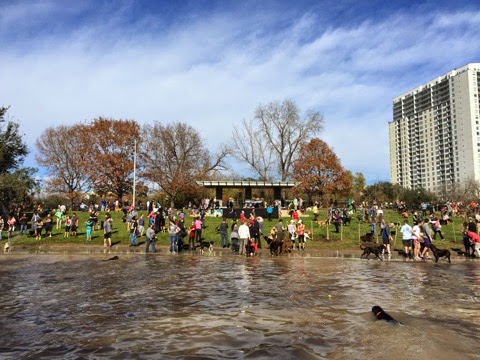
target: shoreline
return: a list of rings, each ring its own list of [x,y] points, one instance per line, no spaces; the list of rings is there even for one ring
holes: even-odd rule
[[[43,244],[39,245],[33,244],[23,244],[21,245],[13,245],[10,251],[1,251],[4,256],[26,255],[30,256],[41,255],[73,255],[110,256],[121,255],[130,256],[134,255],[159,256],[183,256],[220,257],[236,257],[251,258],[244,255],[235,254],[229,249],[216,246],[211,253],[204,251],[203,255],[198,249],[193,252],[185,250],[177,254],[169,254],[169,245],[157,245],[157,253],[149,252],[145,252],[145,244],[135,247],[125,244],[116,244],[111,247],[105,247],[99,244]],[[367,259],[361,259],[360,256],[363,251],[359,249],[332,249],[308,248],[302,251],[296,250],[290,253],[276,256],[271,256],[268,248],[260,249],[254,258],[331,258],[352,259],[380,261],[372,255]],[[384,259],[385,262],[392,261],[398,262],[425,263],[435,263],[435,258],[425,261],[420,261],[406,260],[403,255],[399,255],[397,251],[393,251],[391,259]],[[456,261],[461,260],[474,260],[457,254],[452,251],[451,259]],[[448,263],[440,259],[438,263]]]

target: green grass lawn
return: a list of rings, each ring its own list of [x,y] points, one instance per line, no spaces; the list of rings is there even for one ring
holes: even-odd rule
[[[335,229],[333,224],[326,227],[320,227],[312,221],[313,216],[310,212],[301,217],[307,228],[312,234],[306,244],[306,248],[329,249],[358,249],[360,235],[364,235],[372,229],[370,223],[359,221],[354,214],[350,225],[342,226],[340,233],[334,233]],[[21,236],[17,230],[13,235],[10,242],[15,245],[81,244],[86,244],[85,223],[88,218],[88,212],[75,212],[79,218],[79,227],[77,236],[64,237],[64,228],[58,230],[54,227],[51,238],[43,236],[41,240],[37,240],[33,237]],[[463,218],[453,218],[451,224],[442,226],[442,230],[445,240],[440,240],[438,235],[436,242],[442,248],[458,247],[463,249],[462,234],[462,228]],[[126,224],[122,220],[123,213],[119,212],[112,213],[113,223],[112,242],[118,242],[127,246],[130,242]],[[215,229],[222,222],[222,218],[207,216],[205,220],[205,228],[202,233],[202,237],[209,241],[214,241],[218,247],[220,243],[220,235],[216,233]],[[385,222],[403,223],[403,217],[391,210],[384,210]],[[103,230],[93,230],[91,244],[103,245]],[[168,245],[169,238],[167,233],[159,233],[157,245]],[[279,220],[274,218],[270,223],[265,219],[264,226],[267,236],[272,228]],[[401,234],[396,228],[392,230],[397,230],[395,248],[402,249]],[[186,216],[185,225],[187,229],[191,225],[192,217]],[[105,220],[105,213],[100,213],[99,222]],[[7,231],[2,231],[3,241],[7,239]],[[290,218],[282,218],[285,226],[289,223]],[[322,208],[319,219],[327,212]],[[147,217],[147,212],[140,212],[138,216],[143,213]],[[227,223],[231,224],[232,220],[230,218]],[[138,241],[145,241],[144,237]],[[66,215],[72,215],[72,211]],[[378,237],[378,243],[382,238]],[[412,221],[410,216],[410,226]]]

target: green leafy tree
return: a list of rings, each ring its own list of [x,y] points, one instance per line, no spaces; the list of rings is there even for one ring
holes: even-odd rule
[[[27,145],[23,140],[19,130],[19,124],[12,121],[5,121],[5,115],[9,108],[2,107],[0,110],[0,201],[4,213],[18,205],[25,205],[32,200],[31,195],[37,184],[34,179],[35,169],[31,168],[21,168],[24,158],[28,153]]]
[[[23,141],[21,134],[19,132],[19,124],[11,121],[7,122],[4,118],[8,108],[2,107],[0,110],[0,174],[4,174],[18,168],[23,162],[24,158],[28,153],[27,145]]]

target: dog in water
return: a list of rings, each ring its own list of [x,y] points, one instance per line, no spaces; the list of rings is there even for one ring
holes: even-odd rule
[[[281,244],[281,243],[278,242],[270,237],[264,236],[264,239],[267,243],[269,245],[270,253],[273,256],[278,256]]]
[[[431,250],[435,258],[435,262],[437,263],[440,257],[441,258],[446,258],[450,264],[451,262],[450,258],[451,254],[450,251],[447,249],[439,249],[435,246],[432,243],[430,246],[430,250]]]
[[[4,252],[9,252],[10,250],[10,246],[8,242],[7,241],[4,245]]]
[[[200,253],[203,255],[206,249],[207,250],[211,253],[213,252],[213,246],[214,242],[213,241],[207,242],[209,241],[201,241],[200,244]]]
[[[367,242],[369,243],[364,243],[360,245],[360,249],[363,249],[363,253],[361,254],[360,258],[363,258],[365,255],[367,260],[368,259],[370,254],[374,254],[377,259],[382,260],[380,256],[384,247],[382,243],[382,245],[375,244],[377,243],[373,243]]]
[[[396,320],[387,313],[379,306],[375,305],[377,306],[373,306],[371,311],[375,316],[377,320],[383,320],[388,322],[392,324],[399,325],[403,325],[402,323]]]

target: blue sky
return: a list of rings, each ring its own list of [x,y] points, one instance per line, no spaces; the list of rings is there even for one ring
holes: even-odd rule
[[[276,100],[293,99],[303,111],[314,108],[325,116],[325,129],[321,136],[335,151],[346,169],[363,173],[369,182],[389,180],[388,123],[392,118],[392,101],[394,97],[463,65],[480,61],[480,43],[477,38],[480,27],[480,3],[469,1],[341,1],[193,1],[0,1],[0,105],[11,106],[9,117],[20,123],[31,152],[25,164],[34,167],[35,141],[47,126],[77,123],[100,116],[134,119],[141,123],[182,121],[200,130],[210,150],[215,151],[221,143],[228,143],[234,125],[253,116],[256,106]],[[232,162],[236,173],[249,175],[241,165]]]

